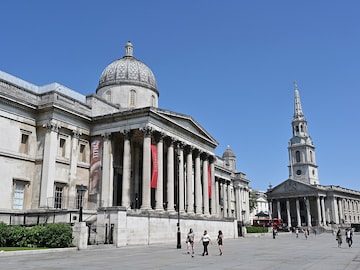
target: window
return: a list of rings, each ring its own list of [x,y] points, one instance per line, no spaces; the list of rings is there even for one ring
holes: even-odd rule
[[[86,162],[86,145],[84,144],[80,144],[79,155],[79,161],[82,162]]]
[[[13,209],[23,209],[24,201],[25,188],[25,184],[17,182],[15,184],[13,200]]]
[[[151,100],[152,104],[152,107],[155,107],[156,106],[155,101],[155,97],[153,94],[151,97],[152,102]]]
[[[57,186],[55,187],[54,202],[54,208],[62,208],[63,191],[63,187],[61,186]]]
[[[129,107],[131,108],[135,108],[136,106],[136,91],[134,90],[130,90],[129,97]]]
[[[63,157],[65,157],[66,151],[66,142],[65,138],[60,138],[59,145],[59,149],[58,156]]]
[[[111,93],[111,91],[107,91],[106,94],[106,98],[105,96],[106,101],[111,102],[111,96],[112,98]]]
[[[28,154],[29,152],[29,139],[31,132],[24,130],[21,129],[21,136],[20,147],[19,152],[24,154]]]
[[[300,162],[301,158],[300,160],[300,151],[296,151],[295,155],[296,153],[296,162]]]
[[[310,151],[310,162],[313,162],[313,153],[314,152]]]

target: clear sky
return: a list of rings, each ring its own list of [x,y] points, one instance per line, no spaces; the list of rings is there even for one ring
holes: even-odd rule
[[[95,1],[75,0],[52,1],[2,0],[0,4],[0,70],[6,72],[37,85],[57,82],[85,95],[94,93],[103,69],[113,61],[123,56],[125,43],[129,40],[134,44],[134,56],[148,65],[154,72],[160,94],[158,107],[192,116],[220,143],[215,153],[221,157],[228,144],[237,156],[237,170],[246,173],[254,189],[266,190],[270,183],[275,186],[288,178],[288,142],[292,135],[291,124],[294,111],[294,80],[298,82],[303,111],[308,122],[308,130],[315,144],[320,184],[327,185],[339,185],[346,188],[360,190],[360,169],[359,109],[360,87],[358,82],[360,69],[360,1],[318,0],[291,1],[193,0],[171,1],[167,0]]]

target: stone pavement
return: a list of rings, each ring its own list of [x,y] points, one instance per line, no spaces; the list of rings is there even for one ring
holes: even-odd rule
[[[41,270],[84,269],[88,270],[99,269],[203,269],[232,269],[259,270],[264,269],[269,270],[310,269],[338,270],[345,269],[350,270],[360,269],[360,234],[354,234],[354,243],[352,248],[348,248],[344,240],[342,248],[338,248],[335,238],[332,234],[326,233],[316,236],[312,234],[307,240],[302,233],[297,240],[294,233],[280,233],[275,240],[271,235],[231,239],[224,239],[224,254],[219,257],[217,245],[209,245],[209,256],[201,256],[202,250],[201,244],[196,241],[196,250],[193,258],[186,253],[186,245],[182,242],[182,249],[176,249],[176,238],[173,243],[147,246],[132,246],[117,248],[109,246],[95,246],[85,250],[79,251],[73,248],[67,249],[32,252],[25,251],[17,252],[0,252],[0,270],[25,269]]]

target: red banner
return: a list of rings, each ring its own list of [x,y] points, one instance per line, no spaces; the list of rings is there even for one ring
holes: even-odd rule
[[[211,175],[211,168],[212,167],[208,166],[208,198],[210,199],[212,194],[212,190]]]
[[[99,188],[102,176],[101,164],[102,160],[102,139],[103,138],[99,137],[97,138],[93,138],[91,142],[91,146],[90,167],[90,177],[89,190],[89,194],[96,194],[99,192]]]
[[[158,163],[157,146],[155,145],[151,145],[152,161],[152,173],[151,184],[151,188],[157,188],[158,174]]]

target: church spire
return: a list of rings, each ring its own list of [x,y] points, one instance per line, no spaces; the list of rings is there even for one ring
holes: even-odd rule
[[[307,124],[302,110],[297,82],[295,80],[294,85],[295,89],[294,98],[294,115],[292,123],[292,127],[293,135],[290,140],[288,148],[290,161],[289,168],[289,178],[298,180],[306,183],[313,184],[319,184],[318,175],[318,167],[316,164],[314,143],[308,133]]]
[[[298,89],[298,86],[296,81],[294,81],[295,94],[294,111],[294,120],[305,120],[304,115],[302,111],[301,100],[300,102],[300,97]]]

